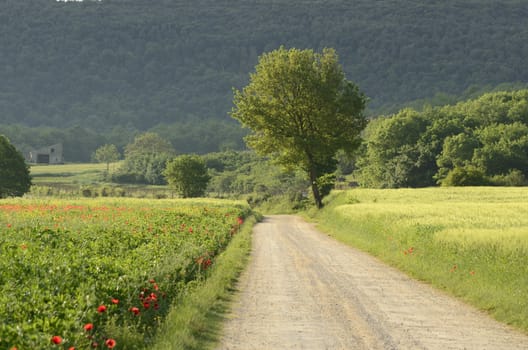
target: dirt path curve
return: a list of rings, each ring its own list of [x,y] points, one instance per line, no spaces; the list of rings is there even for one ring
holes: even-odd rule
[[[494,321],[484,314],[421,283],[412,280],[368,255],[345,246],[320,233],[309,224],[294,216],[269,216],[254,228],[252,261],[239,282],[239,299],[228,317],[219,349],[473,349],[528,349],[528,337]]]

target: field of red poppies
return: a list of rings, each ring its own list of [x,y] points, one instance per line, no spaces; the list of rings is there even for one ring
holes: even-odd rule
[[[0,349],[111,349],[130,348],[131,341],[137,341],[142,347],[150,342],[173,301],[178,300],[198,280],[204,278],[215,263],[215,258],[227,245],[249,212],[249,207],[237,202],[215,201],[151,200],[118,200],[36,201],[26,200],[0,200],[0,319]]]

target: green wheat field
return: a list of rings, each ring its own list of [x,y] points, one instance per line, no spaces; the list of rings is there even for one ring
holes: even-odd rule
[[[394,190],[357,189],[335,192],[328,198],[326,208],[315,216],[321,228],[340,240],[370,253],[416,278],[429,283],[476,306],[501,321],[528,332],[528,188],[479,187],[467,188],[451,188],[402,189]]]

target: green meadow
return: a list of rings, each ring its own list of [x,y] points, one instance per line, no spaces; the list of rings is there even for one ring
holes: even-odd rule
[[[104,174],[106,170],[106,164],[100,163],[75,163],[73,164],[41,165],[32,165],[30,168],[30,173],[33,179],[33,184],[45,184],[49,183],[58,184],[88,183],[99,182],[103,179]],[[114,163],[110,165],[110,171],[113,171],[118,165],[118,163]]]
[[[33,197],[45,197],[66,198],[89,197],[125,197],[148,198],[174,198],[174,192],[166,186],[161,186],[138,184],[117,184],[105,181],[106,169],[106,164],[100,163],[73,163],[69,164],[45,165],[31,165],[30,170],[33,185],[30,194]],[[110,163],[109,170],[110,174],[120,167],[120,162]]]
[[[321,228],[339,240],[375,255],[385,262],[398,268],[418,279],[431,284],[484,310],[497,319],[528,332],[528,188],[470,187],[446,188],[402,189],[357,189],[333,192],[327,200],[326,208],[312,215]]]

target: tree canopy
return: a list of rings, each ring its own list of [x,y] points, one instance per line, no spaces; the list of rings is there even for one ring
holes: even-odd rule
[[[120,155],[118,150],[116,146],[112,144],[105,144],[97,149],[94,153],[93,156],[94,160],[100,163],[106,163],[107,167],[106,171],[108,174],[109,170],[109,165],[111,162],[115,162],[119,160]]]
[[[484,94],[478,98],[453,105],[425,109],[421,111],[406,109],[386,118],[381,118],[371,123],[366,131],[366,145],[362,156],[358,162],[356,177],[363,186],[372,187],[419,187],[439,184],[446,185],[485,185],[489,184],[504,185],[524,185],[528,176],[528,90]]]
[[[29,168],[25,162],[24,158],[9,141],[4,135],[0,135],[0,198],[15,196],[22,196],[30,190],[31,184],[31,178],[29,172]]]
[[[337,162],[335,156],[338,150],[343,150],[351,154],[360,144],[359,134],[367,124],[363,113],[367,99],[353,83],[346,80],[335,50],[325,48],[322,53],[316,53],[312,50],[287,49],[283,47],[262,55],[254,73],[250,75],[250,83],[241,91],[235,91],[232,116],[253,132],[246,137],[247,144],[261,154],[268,155],[276,162],[290,168],[298,167],[306,173],[312,185],[312,192],[317,206],[322,207],[322,198],[327,190],[325,182],[328,174],[332,174],[336,169]]]
[[[135,137],[134,141],[129,144],[125,147],[125,158],[123,164],[116,174],[114,174],[113,179],[118,182],[129,183],[138,183],[158,185],[167,184],[163,175],[167,162],[175,156],[175,151],[170,142],[153,132],[146,132]]]
[[[200,156],[194,155],[181,155],[168,162],[166,169],[164,174],[170,186],[174,188],[183,198],[196,197],[204,196],[210,177],[205,162]]]

